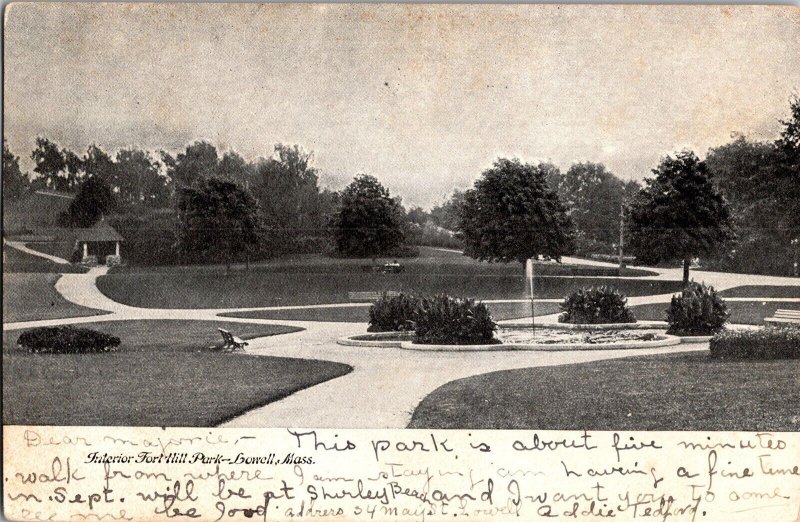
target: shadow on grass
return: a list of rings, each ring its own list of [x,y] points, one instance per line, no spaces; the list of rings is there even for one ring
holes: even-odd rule
[[[291,327],[203,321],[116,321],[82,325],[119,336],[123,342],[117,352],[93,354],[32,355],[14,346],[20,331],[4,332],[3,347],[3,423],[10,424],[56,425],[214,426],[254,408],[283,398],[295,392],[353,371],[349,365],[324,361],[215,352],[208,348],[220,339],[216,327],[221,326],[247,339],[298,331]]]
[[[551,367],[539,367],[489,373],[450,382],[428,395],[415,410],[409,428],[442,429],[635,430],[692,430],[795,431],[800,428],[800,416],[796,409],[800,396],[797,376],[800,371],[800,361],[723,361],[711,359],[706,352],[635,357]]]

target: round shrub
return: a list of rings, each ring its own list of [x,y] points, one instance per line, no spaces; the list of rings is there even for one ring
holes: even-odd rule
[[[721,359],[740,359],[759,360],[782,359],[800,359],[800,328],[769,328],[754,330],[725,330],[716,334],[710,341],[710,351],[711,357]]]
[[[692,281],[681,293],[672,297],[669,309],[667,311],[669,327],[667,333],[675,335],[711,335],[717,332],[723,327],[729,316],[725,302],[717,293],[712,286],[698,283]]]
[[[402,293],[396,296],[388,296],[384,293],[381,298],[372,305],[369,310],[369,332],[401,331],[412,330],[415,328],[414,320],[419,299],[412,295]]]
[[[57,326],[35,328],[24,332],[19,336],[17,344],[31,353],[89,353],[106,352],[119,345],[120,341],[119,337],[113,336],[94,330],[69,326]]]
[[[582,288],[570,294],[560,305],[562,313],[559,317],[559,322],[578,324],[631,323],[636,322],[635,317],[627,305],[627,298],[616,289],[606,286]]]
[[[421,299],[418,306],[416,315],[415,342],[422,344],[450,344],[454,345],[473,344],[494,344],[500,342],[493,338],[497,325],[493,320],[487,307],[482,303],[477,303],[472,299],[465,299],[455,298],[444,294]]]

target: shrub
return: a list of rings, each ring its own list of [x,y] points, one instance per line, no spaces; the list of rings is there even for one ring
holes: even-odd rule
[[[497,325],[492,319],[488,309],[483,303],[477,303],[472,299],[465,299],[455,298],[444,294],[433,297],[421,299],[417,308],[416,319],[415,342],[423,344],[491,344],[500,342],[494,339],[493,335]]]
[[[627,298],[616,289],[606,286],[596,288],[582,288],[570,294],[560,306],[563,313],[559,316],[559,322],[565,323],[584,324],[619,323],[631,323],[637,321],[627,305]]]
[[[406,294],[401,294],[397,296],[388,296],[384,293],[382,297],[371,306],[369,312],[369,332],[402,331],[414,329],[415,314],[419,301],[417,297]]]
[[[776,359],[800,359],[800,328],[768,328],[756,330],[725,330],[716,334],[711,340],[710,345],[711,356],[720,359],[757,359],[761,360]]]
[[[120,344],[120,338],[93,330],[68,326],[57,326],[55,327],[44,327],[31,329],[24,332],[19,336],[17,344],[32,353],[87,353],[106,352]]]
[[[692,281],[679,295],[673,296],[667,313],[669,325],[668,334],[683,335],[710,335],[715,333],[723,327],[729,316],[725,302],[712,287]]]

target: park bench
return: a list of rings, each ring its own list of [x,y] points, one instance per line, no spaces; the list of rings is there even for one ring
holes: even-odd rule
[[[221,328],[217,328],[222,336],[224,343],[222,350],[236,351],[237,350],[245,351],[244,347],[248,345],[247,342],[235,336],[228,331]]]
[[[773,317],[765,318],[765,322],[769,324],[782,325],[795,325],[800,327],[800,310],[791,310],[777,309]]]
[[[379,300],[384,294],[388,297],[394,297],[398,296],[401,292],[393,291],[388,291],[384,292],[376,291],[365,291],[361,292],[348,292],[348,297],[350,301],[357,302],[374,302]]]

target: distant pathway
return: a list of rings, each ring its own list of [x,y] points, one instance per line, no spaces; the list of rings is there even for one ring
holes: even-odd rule
[[[25,253],[46,259],[57,264],[66,265],[70,265],[69,261],[59,257],[44,253],[28,248],[24,243],[17,241],[8,241],[4,239],[4,243],[5,245]]]
[[[479,353],[417,352],[394,349],[347,347],[336,344],[338,337],[365,332],[365,323],[350,323],[220,317],[221,313],[354,306],[350,303],[323,305],[211,309],[163,309],[134,307],[114,301],[100,292],[96,284],[97,278],[107,273],[107,267],[97,267],[84,274],[64,274],[56,284],[56,290],[66,299],[78,305],[111,312],[107,315],[3,324],[4,331],[39,326],[125,320],[153,320],[174,319],[237,322],[255,324],[278,324],[302,327],[304,331],[250,340],[249,354],[328,360],[352,365],[354,372],[295,393],[286,398],[248,412],[223,425],[242,427],[287,427],[405,428],[415,408],[424,397],[438,387],[456,379],[494,371],[530,367],[558,365],[632,356],[708,349],[707,343],[641,350],[565,351],[555,352],[485,352]],[[719,290],[741,285],[768,285],[797,286],[800,294],[800,279],[693,271],[694,278],[712,284]],[[672,294],[628,298],[631,305],[669,302]],[[657,274],[649,279],[681,279],[681,269],[653,269]],[[556,322],[558,313],[536,319],[541,323]],[[493,300],[488,302],[517,302],[521,300]],[[538,302],[557,302],[561,300],[542,299]],[[741,300],[773,300],[753,297]],[[781,298],[776,301],[794,301],[794,298]]]

